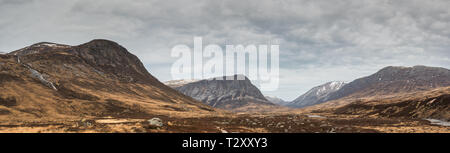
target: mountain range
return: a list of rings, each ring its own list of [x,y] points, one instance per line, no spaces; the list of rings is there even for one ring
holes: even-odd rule
[[[0,119],[8,119],[6,120],[33,118],[77,118],[85,116],[119,116],[123,117],[136,116],[143,116],[151,114],[169,114],[173,112],[181,113],[196,112],[214,112],[214,109],[176,91],[160,82],[148,72],[138,58],[120,45],[112,41],[99,39],[75,46],[65,45],[45,42],[32,45],[0,56]]]
[[[215,108],[246,111],[245,107],[268,111],[278,105],[299,108],[315,108],[320,109],[331,108],[340,113],[355,113],[355,109],[361,112],[375,112],[379,114],[388,108],[384,106],[393,102],[406,104],[399,106],[391,104],[400,110],[416,113],[418,117],[435,116],[446,118],[450,115],[439,113],[448,111],[448,98],[445,94],[450,84],[450,70],[443,68],[422,66],[406,67],[386,67],[369,76],[360,78],[348,83],[340,82],[329,82],[311,89],[291,102],[286,102],[276,97],[264,96],[258,88],[247,78],[243,80],[237,80],[238,75],[233,76],[235,80],[226,80],[227,76],[202,80],[178,80],[162,83],[150,74],[144,67],[140,60],[119,44],[108,40],[97,39],[80,45],[74,46],[45,42],[39,43],[5,54],[0,54],[0,86],[2,90],[0,94],[0,119],[16,119],[49,117],[58,118],[92,116],[143,116],[151,114],[193,114],[206,114],[217,111]],[[422,95],[428,98],[422,99],[416,95]],[[411,103],[416,105],[418,109],[413,109]],[[433,103],[434,105],[422,105],[422,103]],[[403,99],[392,100],[396,97],[403,97]]]
[[[162,83],[148,72],[138,57],[132,54],[126,49],[113,41],[99,39],[75,46],[46,42],[38,43],[0,56],[0,131],[35,131],[44,132],[50,129],[62,132],[80,131],[85,132],[125,131],[140,132],[176,131],[181,132],[247,132],[332,132],[360,132],[364,130],[387,132],[393,130],[408,131],[419,128],[425,131],[439,131],[448,132],[448,128],[431,125],[423,119],[441,120],[445,123],[450,120],[450,70],[443,68],[422,66],[406,67],[386,67],[373,74],[347,83],[335,81],[314,87],[291,102],[287,102],[274,96],[266,96],[247,78],[239,75],[218,77],[202,80],[175,80]],[[155,121],[159,127],[154,127]]]

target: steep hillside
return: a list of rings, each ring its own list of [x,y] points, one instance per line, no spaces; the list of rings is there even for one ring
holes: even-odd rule
[[[336,114],[358,115],[362,116],[385,117],[399,117],[421,119],[426,119],[428,118],[441,120],[450,121],[450,87],[442,87],[444,88],[439,88],[428,91],[413,92],[408,94],[399,94],[391,97],[373,98],[362,99],[356,100],[346,105],[341,106],[334,108],[328,107],[328,110]]]
[[[5,119],[52,118],[77,118],[87,116],[139,116],[159,114],[171,114],[195,112],[199,114],[214,111],[213,109],[164,85],[148,73],[139,59],[117,43],[106,40],[94,40],[84,44],[76,46],[63,45],[51,43],[40,43],[0,56],[0,86],[1,90],[0,97],[0,119]]]
[[[395,67],[391,66],[382,69],[376,73],[372,75],[355,80],[347,84],[337,91],[330,94],[327,98],[323,98],[318,101],[321,103],[333,100],[339,99],[344,97],[351,96],[355,98],[360,98],[380,95],[384,96],[402,93],[407,93],[417,91],[425,91],[436,88],[450,86],[450,70],[444,68],[432,67],[421,66],[407,67]]]

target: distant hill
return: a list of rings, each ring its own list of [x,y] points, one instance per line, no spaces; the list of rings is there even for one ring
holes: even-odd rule
[[[287,104],[289,103],[280,98],[273,96],[265,96],[266,99],[274,104],[283,106]]]

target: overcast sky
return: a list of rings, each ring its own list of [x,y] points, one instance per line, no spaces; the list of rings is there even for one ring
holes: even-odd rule
[[[171,80],[170,67],[176,59],[170,56],[171,48],[178,44],[192,44],[194,35],[203,37],[203,44],[215,43],[220,45],[231,44],[263,44],[269,41],[278,41],[280,46],[280,88],[276,91],[263,93],[267,95],[277,96],[287,100],[293,100],[311,88],[329,81],[349,81],[369,75],[386,66],[406,66],[423,65],[450,68],[450,1],[446,0],[283,0],[276,1],[256,0],[251,1],[233,0],[224,1],[206,0],[181,0],[177,1],[167,0],[53,0],[0,0],[0,52],[9,52],[39,42],[45,41],[73,45],[77,45],[98,38],[116,41],[141,59],[150,73],[162,81]]]

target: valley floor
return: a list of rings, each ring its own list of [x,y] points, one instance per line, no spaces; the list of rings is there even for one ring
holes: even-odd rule
[[[16,132],[23,133],[104,133],[450,133],[450,127],[436,124],[424,119],[386,118],[380,118],[362,117],[346,115],[322,114],[241,114],[237,115],[222,115],[202,117],[188,118],[161,116],[153,116],[134,118],[115,118],[111,117],[99,118],[88,118],[80,120],[54,120],[34,122],[22,121],[4,121],[0,122],[0,132],[5,133],[12,133]],[[161,119],[164,125],[161,127],[150,126],[147,120],[156,117]]]

